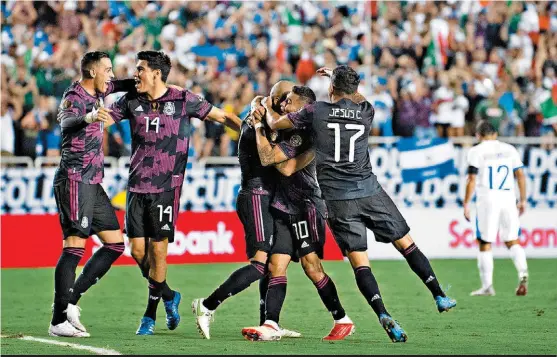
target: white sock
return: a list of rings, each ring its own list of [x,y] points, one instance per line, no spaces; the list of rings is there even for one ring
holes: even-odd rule
[[[338,320],[335,320],[335,323],[344,324],[351,324],[353,323],[351,319],[347,316],[349,315],[345,315],[344,317]]]
[[[482,288],[487,288],[493,285],[493,271],[494,269],[493,254],[491,250],[485,252],[480,251],[478,257],[478,267],[480,272],[480,276],[482,284]]]
[[[266,320],[264,323],[264,325],[268,325],[271,326],[277,330],[277,331],[281,329],[280,328],[278,324],[274,321],[270,320]]]
[[[518,244],[513,244],[509,249],[511,258],[518,272],[519,278],[520,280],[525,277],[528,277],[528,270],[525,252],[523,248]]]

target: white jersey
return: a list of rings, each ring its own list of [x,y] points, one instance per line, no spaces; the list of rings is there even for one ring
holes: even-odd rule
[[[477,194],[477,200],[480,201],[485,199],[500,198],[516,199],[514,172],[523,166],[520,156],[516,148],[511,145],[495,140],[486,140],[470,149],[467,157],[468,165],[478,169],[478,174],[476,190]]]
[[[520,225],[518,211],[516,207],[516,200],[514,171],[522,167],[523,165],[518,152],[513,146],[496,140],[488,140],[481,143],[469,150],[467,159],[468,165],[478,169],[477,178],[477,193],[476,206],[477,210],[476,225],[478,238],[491,243],[495,242],[498,231],[501,238],[505,242],[517,239]]]

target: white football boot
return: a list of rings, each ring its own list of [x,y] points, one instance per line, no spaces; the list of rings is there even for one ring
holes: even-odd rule
[[[80,321],[79,316],[80,318],[80,313],[81,309],[78,305],[68,304],[68,306],[66,312],[67,316],[67,320],[77,329],[83,332],[87,332],[86,329]]]
[[[210,325],[214,320],[214,310],[210,310],[206,308],[203,304],[204,299],[201,298],[193,300],[192,305],[192,311],[196,319],[196,323],[198,330],[202,336],[206,339],[210,339]]]
[[[484,289],[483,287],[470,293],[470,296],[495,296],[495,291],[492,285]]]
[[[282,337],[285,338],[300,338],[302,337],[301,333],[300,333],[296,331],[290,330],[280,327],[280,332]]]
[[[50,336],[57,337],[75,337],[79,338],[86,337],[90,337],[89,333],[81,331],[75,328],[70,322],[66,320],[62,323],[55,325],[50,324],[48,332]]]
[[[276,341],[281,339],[282,335],[281,329],[275,322],[271,321],[265,321],[264,325],[254,327],[250,327],[242,329],[242,334],[245,339],[252,341]]]

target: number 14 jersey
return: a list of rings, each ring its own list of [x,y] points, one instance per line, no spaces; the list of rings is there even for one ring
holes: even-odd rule
[[[112,111],[111,116],[117,122],[124,119],[130,119],[132,135],[132,153],[129,172],[128,186],[129,192],[142,193],[158,193],[172,190],[176,187],[182,186],[188,157],[189,138],[192,130],[190,118],[195,117],[204,120],[212,108],[211,104],[188,90],[181,91],[173,88],[168,88],[166,93],[158,99],[151,101],[143,94],[128,93],[111,106]]]
[[[311,130],[316,156],[317,178],[325,200],[344,200],[362,198],[372,196],[379,187],[376,177],[373,173],[368,150],[368,139],[374,114],[373,106],[367,101],[357,104],[345,98],[335,103],[317,102],[307,105],[298,112],[287,114],[295,128]]]

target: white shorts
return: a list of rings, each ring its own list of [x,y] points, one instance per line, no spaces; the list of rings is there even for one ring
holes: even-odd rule
[[[477,203],[476,228],[476,237],[481,240],[490,243],[496,242],[498,233],[501,240],[504,242],[512,241],[518,239],[520,226],[519,215],[518,210],[514,201],[502,200],[485,200],[487,201]]]

